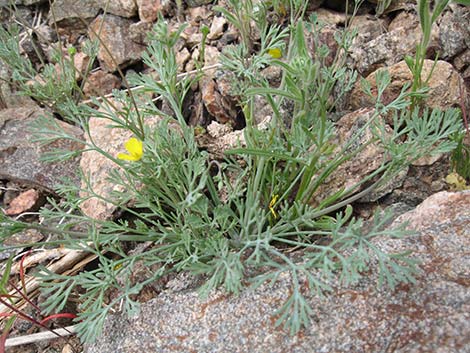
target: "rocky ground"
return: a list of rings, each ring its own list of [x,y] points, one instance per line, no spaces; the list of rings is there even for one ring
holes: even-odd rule
[[[433,159],[419,160],[391,184],[355,204],[356,213],[366,219],[378,207],[392,207],[396,213],[396,223],[407,221],[419,234],[399,241],[377,240],[378,246],[388,249],[412,249],[422,262],[417,284],[398,287],[395,291],[375,289],[375,273],[349,290],[335,284],[336,292],[328,298],[309,298],[317,316],[309,329],[293,337],[274,327],[271,313],[288,291],[288,276],[274,287],[263,287],[235,298],[218,291],[205,300],[198,299],[192,280],[181,276],[168,283],[160,293],[143,305],[141,314],[135,320],[117,316],[109,318],[103,336],[97,343],[83,348],[88,352],[275,352],[470,352],[469,330],[470,276],[469,267],[470,195],[468,191],[448,192],[451,187],[444,181],[450,170],[448,154]],[[216,155],[242,139],[243,120],[235,98],[230,95],[230,85],[217,67],[222,48],[238,41],[238,33],[221,14],[213,11],[214,1],[200,0],[184,1],[181,11],[169,0],[85,0],[81,1],[55,0],[51,6],[40,0],[16,0],[16,21],[25,21],[39,33],[37,41],[49,61],[51,43],[80,47],[86,37],[93,38],[100,27],[101,44],[110,50],[102,49],[83,89],[88,96],[109,94],[111,90],[125,88],[117,69],[126,75],[147,70],[140,59],[146,44],[146,34],[161,13],[175,29],[180,22],[189,23],[177,44],[177,61],[182,73],[194,70],[202,35],[200,29],[204,24],[210,28],[206,50],[205,66],[215,65],[191,91],[187,102],[189,123],[206,129],[200,144]],[[105,180],[113,166],[105,159],[89,153],[68,162],[49,164],[40,161],[41,154],[52,148],[80,149],[80,144],[42,146],[33,141],[28,128],[47,108],[28,98],[17,94],[9,83],[9,72],[5,63],[0,63],[0,205],[7,215],[34,221],[39,208],[47,205],[46,196],[55,196],[55,187],[65,176],[79,184],[78,170],[91,175],[94,188],[100,194],[109,194],[114,188]],[[359,33],[349,54],[348,64],[373,85],[378,68],[389,68],[393,82],[384,95],[390,102],[411,78],[403,57],[414,52],[420,37],[420,29],[414,1],[396,0],[385,14],[376,17],[373,1],[363,5],[354,21]],[[439,53],[426,102],[426,106],[442,108],[468,106],[470,83],[470,9],[452,4],[434,24],[428,58],[432,59]],[[371,111],[372,101],[360,90],[359,82],[342,104],[343,111],[337,116],[338,140],[343,140]],[[364,151],[325,184],[323,192],[352,184],[375,168],[382,151],[372,148]],[[308,10],[328,24],[319,35],[330,48],[335,48],[334,33],[342,28],[346,20],[343,1],[311,1]],[[114,156],[130,136],[128,132],[108,129],[99,118],[90,122],[93,140]],[[10,352],[78,352],[83,349],[76,339],[50,341],[13,348]],[[84,213],[100,219],[111,219],[116,209],[100,200],[91,198],[81,206]],[[7,240],[6,244],[14,245],[43,240],[45,235],[30,231]],[[80,49],[74,58],[78,73],[83,73],[89,59]],[[41,260],[43,264],[58,263],[68,255],[59,252]],[[22,48],[32,61],[37,54],[26,36]],[[22,336],[35,331],[30,325],[17,325],[13,333]],[[12,13],[0,0],[2,21],[12,21]],[[83,131],[61,120],[62,126],[83,139]],[[70,268],[84,261],[84,256],[80,255],[66,263]],[[275,82],[280,74],[267,68],[266,72]],[[425,73],[430,71],[434,61],[427,60],[424,69]],[[0,259],[7,259],[11,254],[1,253]]]

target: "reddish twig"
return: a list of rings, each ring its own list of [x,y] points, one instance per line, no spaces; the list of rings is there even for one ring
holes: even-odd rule
[[[0,303],[1,303],[7,307],[13,312],[19,316],[20,317],[47,330],[52,331],[52,330],[32,317],[26,314],[17,308],[6,301],[0,298]],[[59,337],[63,337],[57,334],[55,334]]]
[[[45,325],[46,322],[58,318],[68,318],[73,319],[77,317],[77,315],[70,313],[60,313],[51,315],[39,321],[33,317],[26,314],[12,304],[2,298],[18,298],[17,296],[5,293],[0,295],[0,303],[11,310],[11,313],[0,313],[0,317],[10,317],[14,316],[19,317],[32,323],[49,331],[62,339],[62,336]],[[19,265],[19,270],[20,280],[22,287],[21,289],[10,281],[9,283],[16,293],[26,302],[36,309],[40,314],[41,310],[28,296],[26,291],[25,270],[24,262],[26,258],[31,252],[30,250],[22,256]],[[10,330],[6,328],[0,337],[0,353],[5,353],[5,344]],[[73,332],[67,332],[70,334]]]
[[[35,308],[38,312],[41,312],[41,309],[34,303],[30,300],[28,296],[24,293],[17,287],[11,282],[13,281],[9,281],[9,283],[13,288],[23,299],[24,300],[29,304]],[[12,297],[14,297],[13,295]]]
[[[62,318],[66,318],[73,319],[77,318],[77,315],[72,313],[57,313],[59,314],[55,314],[48,316],[39,322],[42,324],[44,324],[49,321],[55,319]]]

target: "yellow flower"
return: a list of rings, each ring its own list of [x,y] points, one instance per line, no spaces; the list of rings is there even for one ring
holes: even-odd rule
[[[135,161],[137,161],[141,159],[143,154],[143,145],[142,141],[141,141],[136,138],[132,137],[124,144],[125,148],[128,152],[128,154],[122,153],[117,154],[117,158],[124,160]]]
[[[281,58],[282,56],[282,50],[279,48],[271,48],[273,49],[268,49],[268,53],[272,58],[277,59]]]
[[[274,207],[276,203],[279,198],[279,195],[277,194],[273,196],[269,204],[269,209],[271,212],[274,218],[277,219],[279,216],[275,210]]]

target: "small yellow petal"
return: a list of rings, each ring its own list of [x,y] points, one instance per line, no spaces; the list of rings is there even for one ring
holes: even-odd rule
[[[275,219],[277,219],[279,216],[275,210],[274,207],[279,197],[277,194],[273,196],[269,204],[269,209]]]
[[[277,194],[273,196],[270,202],[269,207],[272,208],[275,204],[277,201],[279,197],[279,195]]]
[[[125,148],[132,154],[140,154],[140,156],[143,152],[143,145],[142,141],[139,140],[133,137],[132,136],[125,144]]]
[[[273,48],[268,50],[268,53],[272,58],[277,59],[281,58],[282,56],[282,50],[279,48]]]
[[[136,158],[135,156],[127,154],[121,153],[120,152],[117,156],[117,158],[123,160],[136,161],[140,159],[141,158]]]
[[[270,210],[275,220],[276,219],[278,218],[278,214],[276,212],[273,208],[270,208]]]
[[[143,145],[142,141],[141,141],[136,138],[132,137],[124,144],[125,148],[129,153],[130,154],[119,153],[117,157],[120,159],[124,160],[137,161],[141,159],[143,154]]]

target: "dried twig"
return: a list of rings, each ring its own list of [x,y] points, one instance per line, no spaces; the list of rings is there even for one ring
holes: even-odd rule
[[[6,339],[5,348],[16,346],[29,344],[34,343],[41,341],[53,339],[58,339],[57,335],[64,337],[75,333],[77,324],[70,326],[50,331],[46,331],[28,335],[15,337]]]
[[[69,274],[77,271],[88,263],[92,261],[96,258],[96,255],[90,254],[84,251],[74,250],[68,250],[65,254],[61,259],[51,265],[47,266],[48,270],[55,273],[65,273]],[[33,277],[25,281],[26,287],[22,290],[31,298],[34,296],[39,288],[40,283],[37,279]],[[24,304],[20,298],[17,298],[15,304],[20,310]],[[0,313],[6,312],[7,313],[12,312],[3,305],[0,305]],[[15,297],[15,292],[13,291],[8,293]]]

